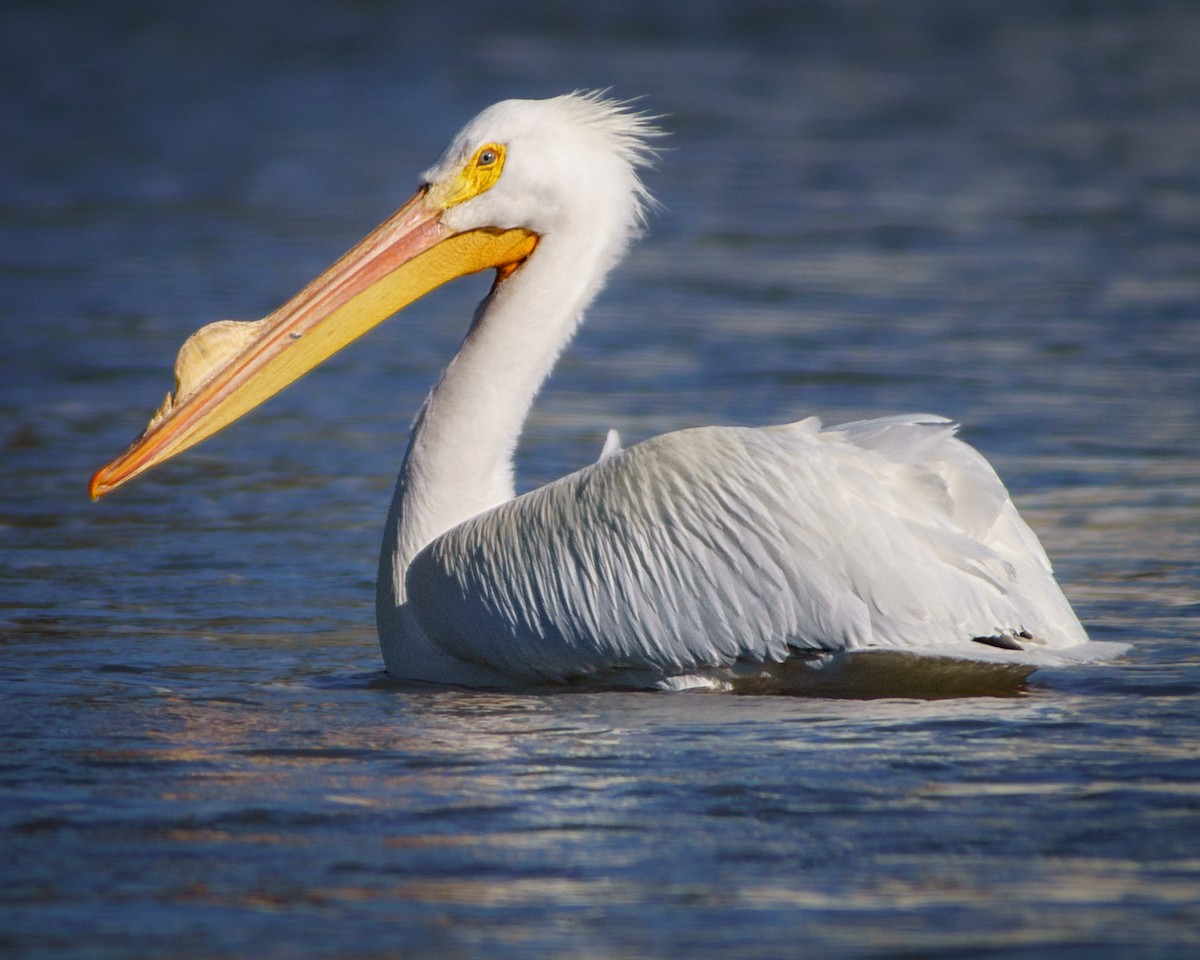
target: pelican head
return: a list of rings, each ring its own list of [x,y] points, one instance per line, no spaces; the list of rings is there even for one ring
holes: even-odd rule
[[[222,321],[200,329],[183,346],[175,364],[175,386],[144,431],[117,459],[94,474],[89,491],[94,499],[207,438],[271,397],[346,345],[431,290],[461,276],[496,268],[498,285],[520,268],[540,246],[570,236],[577,250],[583,237],[591,237],[590,252],[602,276],[637,231],[649,200],[636,171],[651,158],[646,138],[655,134],[650,121],[623,104],[593,93],[568,95],[541,101],[513,100],[498,103],[478,115],[457,136],[405,205],[285,304],[259,322]]]
[[[636,171],[653,156],[645,144],[655,133],[648,120],[622,104],[593,95],[565,95],[547,100],[509,100],[491,106],[476,117],[456,136],[437,164],[423,174],[432,202],[443,210],[442,223],[458,232],[502,226],[523,228],[540,236],[583,230],[619,243],[628,239],[641,223],[648,198]]]

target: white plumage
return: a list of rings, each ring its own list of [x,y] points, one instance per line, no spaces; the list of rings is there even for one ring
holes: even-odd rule
[[[408,599],[417,626],[439,649],[513,679],[545,681],[590,676],[617,684],[724,678],[731,664],[783,662],[795,651],[862,651],[882,649],[972,659],[1022,659],[1021,652],[981,646],[975,639],[1007,634],[1028,649],[1078,647],[1088,640],[1053,578],[1045,554],[982,456],[952,436],[955,426],[938,417],[904,416],[849,424],[823,431],[815,419],[769,428],[699,428],[657,437],[459,524],[418,553],[406,572]],[[412,671],[393,662],[393,673]]]
[[[948,658],[1036,664],[1116,653],[1116,646],[1090,642],[1055,581],[1045,554],[984,458],[954,436],[956,426],[940,416],[907,415],[823,428],[815,418],[767,428],[711,427],[671,433],[624,449],[612,432],[597,463],[523,496],[514,496],[512,459],[530,404],[590,302],[641,226],[648,198],[636,171],[651,158],[652,126],[623,104],[579,93],[545,101],[507,101],[487,109],[457,136],[413,201],[297,298],[265,321],[259,354],[212,373],[210,395],[231,393],[301,338],[331,317],[357,316],[354,297],[386,272],[371,265],[396,250],[396,276],[423,270],[421,255],[456,237],[495,245],[499,233],[530,238],[516,253],[490,251],[469,269],[495,265],[500,272],[459,350],[416,417],[385,530],[377,592],[377,618],[386,668],[395,677],[474,686],[573,681],[672,688],[725,682],[805,654],[897,651]],[[92,488],[101,493],[156,461],[157,454],[97,475]],[[193,398],[167,405],[166,430],[207,401],[200,387]],[[406,292],[398,303],[369,308],[372,324],[414,297]],[[467,271],[430,266],[439,283]],[[141,446],[167,446],[147,434]]]
[[[506,484],[481,513],[465,508],[437,525],[447,527],[425,547],[426,533],[385,546],[378,625],[388,670],[395,676],[479,683],[480,668],[492,673],[484,682],[560,681],[580,677],[634,685],[691,682],[737,662],[782,662],[795,650],[857,651],[883,648],[975,658],[993,655],[972,638],[1028,633],[1021,646],[1073,647],[1088,638],[1052,577],[1046,556],[989,465],[939,417],[894,417],[821,431],[815,419],[768,429],[706,428],[665,435],[610,456],[551,485],[513,499],[510,455],[529,403],[550,366],[521,364],[527,371],[520,398],[499,412],[518,415],[482,434],[469,412],[437,437],[440,446],[493,444]],[[531,227],[543,235],[537,251],[505,287],[539,267],[539,257],[561,257],[555,281],[483,304],[473,332],[419,418],[391,521],[417,526],[404,507],[414,497],[414,456],[427,456],[424,437],[445,390],[470,392],[472,406],[495,408],[495,395],[478,387],[485,376],[460,374],[460,364],[477,362],[475,336],[505,342],[481,362],[511,378],[513,360],[496,359],[537,330],[552,357],[569,337],[583,307],[638,225],[645,196],[634,168],[649,157],[644,122],[616,104],[578,96],[543,102],[499,104],[468,126],[448,155],[451,170],[481,142],[506,139],[511,163],[520,162],[518,129],[531,138],[530,151],[555,157],[522,176],[528,207],[497,185],[480,199],[505,207],[507,220],[487,210],[482,221]],[[430,645],[462,662],[462,668],[436,657],[436,673],[428,671]],[[619,164],[619,176],[589,170],[592,160]],[[456,468],[430,485],[475,479]],[[388,575],[404,581],[402,591],[387,591]],[[445,161],[426,176],[435,183]],[[407,603],[411,617],[392,613]]]

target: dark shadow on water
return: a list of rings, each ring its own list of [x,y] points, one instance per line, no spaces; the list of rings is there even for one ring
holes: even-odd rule
[[[1037,669],[1033,665],[983,662],[922,656],[901,652],[875,651],[855,654],[796,656],[782,663],[742,665],[712,676],[719,687],[710,691],[755,696],[784,696],[838,699],[908,699],[929,700],[980,697],[1012,698],[1026,694],[1028,677]],[[314,678],[313,684],[324,689],[372,689],[410,693],[471,692],[468,688],[392,678],[381,671]],[[629,691],[639,688],[610,678],[591,678],[556,684],[473,691],[541,696],[584,692]],[[700,687],[688,692],[709,692]]]
[[[770,695],[846,699],[914,699],[929,700],[974,697],[1015,697],[1027,692],[1027,680],[1037,667],[1026,664],[995,663],[922,656],[901,652],[877,651],[873,652],[815,657],[794,657],[780,664],[764,665],[756,674],[736,678],[732,682],[733,692],[743,695]]]

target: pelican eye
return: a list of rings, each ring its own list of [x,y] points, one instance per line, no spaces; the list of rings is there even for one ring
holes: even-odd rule
[[[498,159],[498,155],[496,151],[489,148],[484,148],[479,154],[475,165],[481,167],[485,167],[493,165]]]

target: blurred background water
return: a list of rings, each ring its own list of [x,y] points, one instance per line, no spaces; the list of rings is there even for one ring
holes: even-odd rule
[[[1193,957],[1200,948],[1200,627],[1200,323],[1200,7],[1188,2],[858,0],[457,4],[358,2],[14,2],[0,11],[0,551],[0,954],[13,957]],[[166,391],[177,346],[205,321],[264,315],[398,206],[461,123],[494,100],[600,87],[642,101],[672,134],[650,186],[664,204],[539,400],[521,451],[521,485],[532,486],[593,460],[610,425],[631,440],[693,424],[783,422],[817,412],[828,422],[917,409],[949,415],[1000,469],[1094,638],[1134,644],[1120,663],[1034,674],[1017,697],[918,701],[631,694],[517,695],[412,688],[383,681],[373,635],[373,584],[380,529],[411,414],[454,348],[487,277],[440,290],[230,431],[98,505],[86,501],[86,478],[138,432]]]

